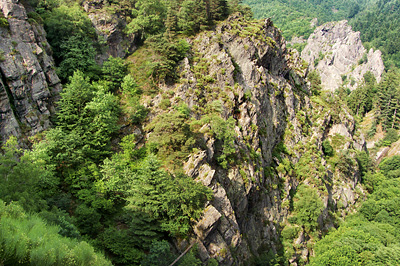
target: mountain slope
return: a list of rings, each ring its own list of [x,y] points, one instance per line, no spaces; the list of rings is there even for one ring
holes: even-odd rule
[[[364,140],[354,136],[354,119],[331,99],[311,101],[304,76],[306,70],[295,53],[287,49],[283,38],[269,19],[262,23],[245,21],[243,17],[235,15],[219,25],[215,30],[203,33],[192,40],[191,56],[184,59],[180,67],[180,82],[172,86],[161,87],[162,91],[152,102],[153,110],[150,115],[153,121],[158,121],[184,104],[190,109],[190,117],[187,122],[196,125],[192,133],[198,135],[196,152],[190,155],[184,167],[186,173],[214,190],[214,199],[210,202],[202,219],[195,228],[195,236],[202,258],[214,257],[223,265],[237,265],[245,261],[255,263],[261,257],[277,262],[307,260],[309,255],[306,246],[317,239],[318,232],[327,230],[335,224],[334,212],[352,206],[363,193],[359,183],[359,176],[355,155],[364,148]],[[305,191],[316,197],[318,207],[304,206],[315,210],[314,216],[302,218],[301,209],[297,204],[297,198]],[[285,228],[296,228],[296,233],[283,241],[279,232]],[[334,151],[329,157],[323,152],[323,143],[332,143]],[[164,112],[161,98],[168,99],[172,106]],[[152,135],[161,133],[153,131],[149,135],[149,142],[153,139]],[[339,160],[350,164],[340,168]]]
[[[254,13],[255,18],[265,18],[270,17],[283,32],[284,36],[289,40],[294,36],[304,36],[306,39],[311,33],[316,23],[311,21],[315,18],[317,18],[319,26],[328,21],[337,21],[352,18],[370,2],[366,0],[360,1],[353,0],[349,1],[315,0],[308,1],[302,0],[292,0],[288,1],[276,0],[272,1],[262,0],[244,0],[243,3],[249,5]]]
[[[320,74],[323,88],[326,90],[334,91],[338,89],[342,86],[354,90],[364,82],[364,75],[368,72],[372,73],[378,83],[379,83],[384,72],[384,65],[381,57],[382,53],[379,50],[375,51],[371,48],[369,52],[363,46],[360,37],[360,33],[352,31],[352,27],[347,24],[347,21],[341,21],[339,22],[330,22],[316,28],[314,32],[309,38],[306,45],[301,54],[302,58],[309,64],[309,69],[312,70],[316,69]]]

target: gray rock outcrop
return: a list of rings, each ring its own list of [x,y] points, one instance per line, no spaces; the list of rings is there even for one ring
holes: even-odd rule
[[[104,41],[104,49],[105,51],[97,56],[97,60],[100,64],[110,56],[124,58],[127,54],[135,51],[138,47],[137,43],[138,41],[138,36],[131,34],[126,34],[124,30],[127,24],[125,14],[120,14],[122,8],[117,5],[115,6],[110,6],[110,1],[104,0],[87,0],[82,3],[84,9],[92,23],[97,33]]]
[[[54,102],[61,88],[60,81],[56,73],[54,62],[51,56],[51,51],[43,27],[32,19],[28,19],[27,12],[22,1],[16,0],[1,0],[0,5],[1,11],[8,20],[8,27],[0,27],[0,113],[1,111],[0,129],[1,139],[4,140],[12,135],[20,137],[24,137],[31,136],[49,127],[50,123],[49,118],[54,111]]]
[[[308,39],[306,47],[302,50],[301,57],[309,64],[310,70],[317,69],[321,76],[322,85],[324,89],[331,91],[338,89],[342,84],[353,90],[363,81],[364,74],[369,71],[373,74],[378,82],[380,82],[381,76],[384,71],[384,66],[379,49],[375,52],[372,48],[368,51],[364,48],[361,41],[359,32],[354,32],[345,20],[338,22],[330,22],[316,28],[314,32]]]
[[[207,123],[199,129],[202,146],[188,158],[184,166],[185,173],[212,189],[215,197],[205,208],[204,214],[195,227],[194,241],[201,243],[201,258],[216,258],[220,265],[251,265],[253,258],[278,251],[281,247],[280,233],[291,215],[290,204],[293,200],[293,194],[299,184],[303,183],[318,190],[325,207],[318,220],[321,230],[327,230],[333,226],[331,212],[338,204],[352,206],[360,199],[359,175],[355,167],[344,174],[335,170],[324,158],[321,143],[325,140],[341,140],[341,145],[333,147],[339,152],[348,150],[347,159],[355,163],[353,146],[360,150],[366,146],[363,138],[354,136],[354,119],[345,111],[338,117],[332,110],[309,100],[309,89],[305,80],[307,66],[303,65],[295,51],[288,50],[279,30],[267,19],[264,23],[248,22],[236,14],[217,26],[215,30],[203,33],[191,40],[191,56],[184,59],[179,68],[180,82],[174,85],[164,85],[159,95],[152,100],[153,112],[150,117],[154,117],[165,111],[158,107],[162,93],[168,93],[172,104],[184,103],[188,105],[193,119],[199,119],[217,105],[218,113],[223,119],[234,118],[234,128],[230,129],[234,134],[235,162],[224,168],[217,162],[221,155],[221,141],[209,129],[213,126]],[[313,253],[307,249],[307,241],[314,241],[305,231],[299,243],[291,261],[305,260]],[[301,167],[308,170],[303,178],[297,172]],[[177,247],[183,251],[185,245]]]

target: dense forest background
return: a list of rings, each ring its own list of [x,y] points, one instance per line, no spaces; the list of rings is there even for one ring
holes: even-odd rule
[[[101,65],[96,62],[96,55],[102,52],[102,41],[95,32],[90,20],[77,1],[30,0],[34,10],[27,15],[31,21],[44,26],[64,88],[60,96],[57,113],[52,119],[54,127],[32,138],[30,150],[20,149],[16,138],[10,138],[3,146],[0,162],[0,265],[169,265],[179,254],[171,245],[173,239],[185,238],[192,230],[193,223],[203,214],[204,204],[213,197],[211,190],[183,174],[181,163],[199,144],[198,127],[207,121],[223,152],[218,157],[218,167],[227,168],[234,160],[232,120],[223,120],[216,110],[220,107],[212,105],[203,122],[193,119],[187,106],[183,103],[145,126],[154,132],[146,143],[140,142],[140,136],[133,134],[121,134],[121,120],[128,120],[131,125],[142,125],[151,109],[141,99],[156,95],[158,83],[173,83],[179,79],[176,69],[191,47],[185,39],[212,28],[231,14],[239,11],[247,20],[252,18],[251,6],[256,18],[271,17],[287,39],[297,36],[309,37],[314,28],[309,25],[313,18],[318,18],[318,24],[333,20],[348,19],[355,30],[359,30],[365,46],[382,50],[388,71],[379,85],[368,73],[363,85],[352,92],[341,90],[329,97],[323,93],[317,72],[309,75],[313,98],[334,99],[340,104],[347,105],[360,124],[371,111],[375,114],[372,122],[367,125],[367,134],[372,138],[381,127],[385,136],[377,143],[377,148],[389,146],[398,140],[400,87],[399,73],[396,67],[400,66],[399,29],[399,14],[400,2],[396,0],[309,1],[291,0],[286,1],[188,0],[173,1],[159,0],[139,0],[107,1],[109,10],[126,14],[128,23],[124,31],[139,36],[141,51],[132,55],[139,64],[133,66],[128,59],[111,57]],[[398,208],[400,197],[400,156],[394,156],[375,164],[366,153],[360,153],[355,160],[362,173],[362,183],[370,195],[357,212],[337,222],[337,227],[316,237],[322,239],[315,243],[315,256],[311,257],[310,265],[400,265],[400,219]],[[300,187],[293,209],[297,216],[297,223],[316,234],[316,220],[323,205],[315,191]],[[285,226],[282,232],[282,252],[255,259],[253,265],[287,265],[294,248],[293,240],[300,226]],[[195,247],[179,261],[177,265],[202,265]],[[325,158],[341,160],[328,141],[323,146]],[[163,95],[161,107],[165,109],[172,107],[167,95]],[[216,259],[210,259],[207,265],[219,265]],[[0,17],[0,23],[6,27],[6,18]],[[348,167],[337,162],[338,167]]]
[[[398,29],[399,23],[400,2],[397,0],[353,0],[345,1],[339,0],[335,1],[313,0],[309,1],[297,0],[275,0],[271,1],[263,0],[244,0],[243,3],[251,6],[255,18],[262,18],[271,17],[276,25],[283,30],[283,35],[290,41],[295,35],[296,37],[303,36],[306,40],[316,27],[316,23],[310,24],[315,17],[319,20],[317,26],[329,21],[337,21],[345,19],[349,21],[355,31],[360,31],[364,46],[368,49],[373,47],[382,51],[385,59],[385,66],[388,68],[400,66],[400,52],[397,43],[400,38]],[[296,47],[301,49],[301,44]]]

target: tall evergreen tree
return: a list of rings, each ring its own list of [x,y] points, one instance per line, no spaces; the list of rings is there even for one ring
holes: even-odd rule
[[[364,76],[364,82],[357,87],[349,96],[347,100],[347,104],[354,114],[363,116],[368,112],[372,110],[374,97],[376,92],[376,82],[375,78],[371,72],[367,72]]]
[[[179,7],[177,2],[175,1],[170,1],[168,7],[167,13],[167,17],[165,22],[166,32],[166,37],[170,40],[171,40],[175,37],[178,30],[178,12]]]
[[[207,13],[210,25],[211,24],[217,20],[221,20],[225,18],[227,16],[228,12],[228,5],[226,0],[207,0],[207,9],[208,7]]]
[[[399,126],[400,116],[399,108],[400,92],[400,79],[397,71],[391,69],[385,76],[383,80],[378,87],[378,100],[377,117],[382,124],[384,129],[393,128],[398,129],[400,125]]]
[[[199,31],[202,25],[207,25],[207,6],[205,1],[203,0],[196,1],[192,0],[184,0],[181,6],[181,9],[179,13],[179,17],[178,24],[181,30],[186,34],[193,34]]]

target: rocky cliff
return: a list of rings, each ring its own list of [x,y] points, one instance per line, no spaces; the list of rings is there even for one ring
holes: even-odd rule
[[[125,12],[131,12],[130,6],[124,7],[124,3],[113,3],[113,1],[101,0],[92,0],[88,1],[83,1],[82,4],[86,13],[92,22],[97,33],[103,40],[104,52],[98,55],[97,60],[100,64],[110,56],[124,58],[129,53],[131,53],[137,49],[139,40],[137,35],[131,34],[124,33],[127,23],[126,19],[132,14],[125,14]]]
[[[203,145],[198,146],[197,152],[190,155],[184,165],[185,173],[214,190],[214,198],[205,209],[203,217],[197,224],[190,241],[176,241],[177,249],[184,250],[192,240],[197,242],[202,259],[216,258],[221,265],[237,265],[256,264],[255,258],[270,258],[278,254],[282,255],[284,245],[289,245],[293,252],[288,256],[293,266],[299,261],[306,261],[312,253],[312,241],[335,224],[335,215],[344,215],[346,206],[349,211],[362,194],[355,158],[356,151],[364,149],[365,144],[362,136],[355,136],[355,121],[333,98],[321,99],[310,99],[305,75],[307,66],[303,65],[296,52],[286,49],[286,42],[269,19],[262,22],[249,22],[239,15],[233,15],[226,21],[218,25],[215,30],[205,32],[191,40],[191,54],[184,59],[179,69],[180,82],[171,86],[163,86],[159,96],[150,103],[153,107],[152,118],[163,112],[173,112],[177,105],[183,102],[191,109],[191,117],[199,120],[215,108],[224,120],[235,120],[231,130],[234,140],[228,144],[234,147],[233,160],[226,168],[218,162],[224,140],[213,134],[211,122],[202,124],[200,131]],[[300,225],[290,221],[295,214],[292,207],[297,189],[300,183],[316,191],[324,206],[318,217],[318,229],[314,235]],[[323,141],[331,142],[337,158],[345,158],[346,163],[341,170],[323,153]],[[282,242],[281,232],[286,226],[299,228],[289,241]],[[168,96],[173,108],[166,111],[159,107],[161,95]]]
[[[375,51],[371,48],[368,52],[363,46],[360,37],[360,33],[352,31],[352,27],[347,24],[347,21],[341,21],[339,22],[330,22],[316,28],[313,34],[311,34],[304,49],[301,54],[302,58],[309,64],[310,70],[317,69],[321,76],[322,86],[327,90],[333,91],[343,85],[353,90],[362,82],[364,74],[369,71],[373,74],[379,83],[384,67],[383,63],[380,50]]]
[[[51,54],[51,49],[46,39],[46,35],[42,26],[37,23],[33,18],[29,18],[29,13],[21,1],[15,0],[2,0],[0,3],[1,12],[7,20],[0,28],[0,106],[1,117],[0,124],[0,133],[3,141],[12,135],[24,137],[33,135],[49,127],[50,123],[49,117],[54,111],[54,102],[58,93],[61,89],[60,81],[55,71],[55,66]]]

